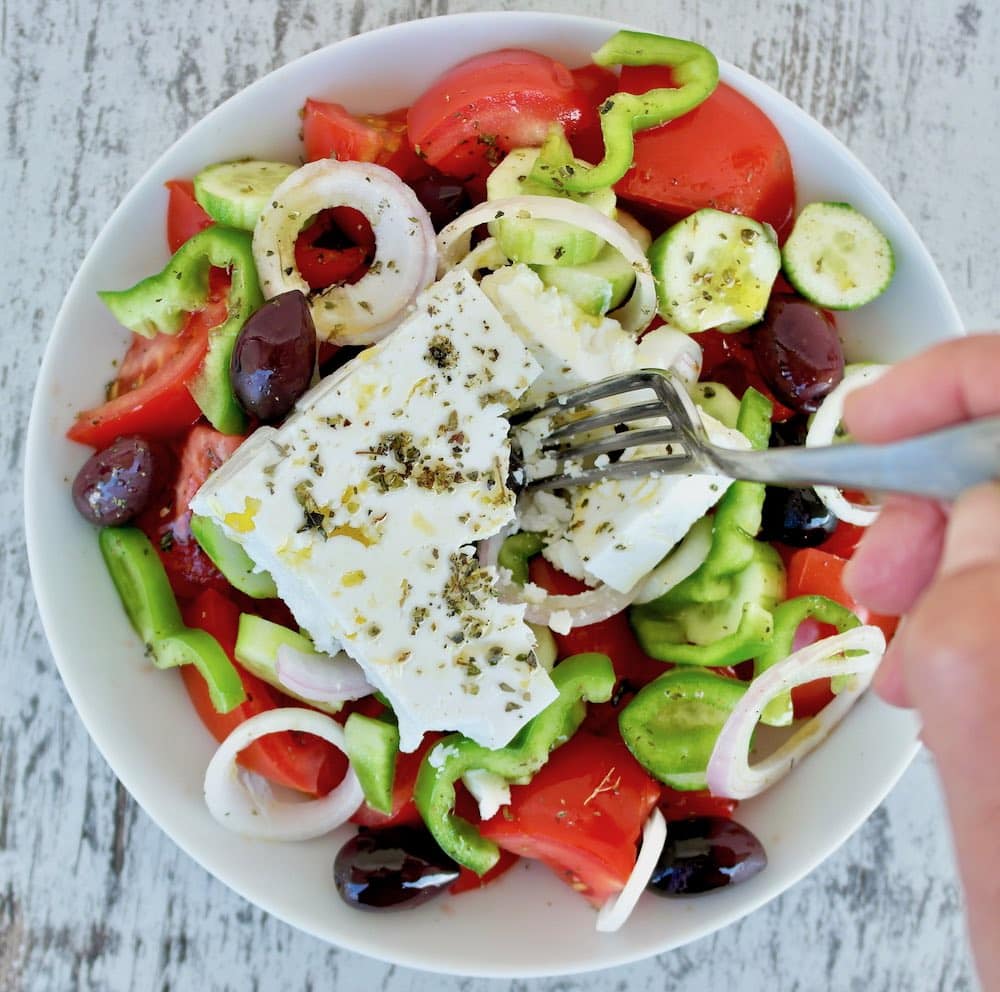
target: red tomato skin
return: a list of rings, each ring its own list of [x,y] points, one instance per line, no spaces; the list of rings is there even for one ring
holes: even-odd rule
[[[696,109],[662,126],[638,133],[635,139],[634,166],[615,187],[622,198],[651,206],[677,220],[704,206],[741,214],[772,224],[782,241],[790,230],[795,207],[795,181],[786,144],[773,123],[751,101],[724,83],[720,83],[711,96]],[[622,67],[620,89],[639,94],[673,83],[671,71],[662,67]]]
[[[635,691],[669,670],[670,665],[649,657],[641,649],[629,624],[626,613],[622,612],[601,622],[571,629],[567,634],[554,634],[560,659],[581,653],[595,652],[607,655],[612,661],[620,688],[625,681],[631,689],[623,696],[616,690],[614,703],[591,705],[588,709],[587,728],[597,733],[608,724],[617,725],[617,714]],[[529,580],[553,594],[571,595],[588,589],[586,585],[556,568],[540,555],[536,555],[529,561]]]
[[[393,785],[393,798],[392,813],[385,814],[363,803],[350,819],[352,823],[371,828],[383,828],[408,825],[422,825],[423,821],[413,799],[413,789],[424,755],[444,735],[435,731],[425,734],[418,749],[411,753],[399,752]]]
[[[731,818],[738,805],[738,800],[714,796],[706,790],[685,792],[675,790],[665,785],[661,785],[661,794],[659,808],[668,822],[696,817],[714,817]]]
[[[863,624],[872,624],[881,628],[889,641],[898,625],[898,618],[873,613],[853,599],[843,586],[842,575],[847,560],[817,548],[796,550],[789,558],[787,568],[788,598],[806,595],[823,595],[854,611]],[[813,715],[834,698],[828,678],[804,685],[792,690],[793,712],[797,719]],[[836,633],[834,628],[823,625],[818,633],[820,637]]]
[[[501,850],[499,860],[493,868],[481,876],[467,868],[461,866],[459,878],[450,886],[448,891],[453,895],[458,895],[468,891],[474,891],[485,887],[504,875],[520,861],[520,857],[515,853],[505,850]]]
[[[214,221],[204,210],[195,198],[193,182],[189,180],[170,180],[164,184],[169,192],[166,226],[166,236],[169,249],[172,254],[184,243],[200,231],[212,225]]]
[[[606,99],[619,90],[618,75],[603,67],[590,64],[570,71],[577,87],[582,114],[580,122],[570,139],[575,156],[590,163],[600,162],[604,156],[605,148],[601,129],[599,109]]]
[[[364,214],[350,207],[339,207],[323,211],[300,233],[295,246],[296,265],[311,289],[322,289],[337,283],[353,284],[365,275],[374,250],[375,240],[371,226]],[[316,243],[334,229],[353,244],[340,248],[317,247]]]
[[[598,907],[623,888],[634,866],[638,839],[644,823],[660,797],[660,784],[648,776],[621,741],[578,731],[567,743],[553,751],[547,762],[528,785],[511,787],[512,803],[480,826],[481,833],[507,851],[545,862],[562,879]]]
[[[552,124],[559,121],[570,134],[576,131],[584,115],[584,96],[567,68],[561,63],[538,53],[520,49],[504,49],[475,56],[448,70],[412,104],[407,117],[409,138],[418,156],[447,175],[465,179],[485,175],[512,148],[541,144]]]
[[[204,680],[192,665],[181,666],[181,671],[188,694],[204,725],[217,740],[223,741],[235,727],[256,714],[279,707],[305,705],[286,696],[241,667],[235,659],[235,648],[240,611],[233,602],[216,590],[206,589],[192,602],[182,607],[184,621],[189,626],[205,630],[217,639],[237,668],[247,695],[246,701],[227,714],[219,714],[211,704]],[[325,795],[342,780],[347,768],[347,758],[329,743],[312,735],[283,731],[260,739],[241,752],[237,759],[240,764],[273,782],[315,796]]]

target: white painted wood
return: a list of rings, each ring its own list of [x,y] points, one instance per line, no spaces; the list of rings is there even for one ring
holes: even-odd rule
[[[0,23],[0,82],[7,134],[0,173],[7,230],[2,238],[4,319],[0,326],[0,597],[0,988],[14,990],[384,989],[388,992],[484,992],[498,983],[437,978],[387,966],[324,946],[246,905],[175,848],[129,799],[89,741],[59,681],[37,622],[21,535],[20,465],[31,392],[46,336],[75,268],[116,203],[157,155],[214,104],[282,62],[347,34],[414,17],[487,6],[471,2],[236,0],[5,0]],[[943,0],[800,0],[671,0],[594,0],[585,11],[704,41],[723,56],[767,80],[826,124],[862,158],[897,198],[932,250],[970,328],[1000,325],[1000,283],[995,274],[1000,208],[1000,76],[1000,6]],[[708,990],[958,990],[974,988],[947,830],[931,761],[923,754],[887,801],[834,858],[789,893],[736,926],[674,953],[614,973],[507,986],[512,989],[704,992]],[[580,3],[561,0],[540,5],[550,10],[581,11]]]

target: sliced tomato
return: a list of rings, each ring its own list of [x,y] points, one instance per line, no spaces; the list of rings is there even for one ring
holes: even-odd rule
[[[212,706],[204,680],[192,665],[182,666],[181,671],[187,691],[201,720],[216,739],[222,741],[240,724],[256,714],[279,707],[304,705],[280,692],[242,668],[235,660],[235,647],[239,617],[239,608],[221,593],[208,588],[182,610],[186,625],[205,630],[217,639],[237,668],[247,695],[246,701],[227,714],[220,714]],[[325,795],[342,780],[347,768],[347,757],[326,741],[309,734],[284,731],[260,739],[241,752],[238,758],[239,763],[275,783],[315,796]]]
[[[390,169],[407,182],[412,182],[429,172],[427,164],[416,154],[407,138],[407,108],[380,115],[353,115],[340,104],[309,99],[304,105],[302,134],[307,162],[330,157],[343,161],[373,162]]]
[[[209,476],[228,460],[246,438],[239,435],[226,435],[205,424],[198,424],[188,433],[181,450],[179,473],[175,489],[174,521],[190,521],[190,502]]]
[[[508,850],[501,850],[499,859],[496,865],[482,876],[465,867],[461,867],[459,877],[449,888],[449,892],[454,895],[483,888],[504,875],[520,861],[520,856]]]
[[[642,768],[621,741],[578,731],[570,741],[556,749],[528,785],[511,787],[511,804],[480,826],[481,833],[507,851],[544,862],[561,878],[597,906],[622,889],[635,864],[637,841],[645,821],[660,797],[660,786]]]
[[[560,659],[581,653],[594,652],[605,654],[611,659],[617,678],[616,687],[611,702],[589,705],[584,727],[591,732],[616,736],[618,714],[640,688],[666,672],[671,666],[648,656],[641,649],[628,621],[627,615],[623,612],[601,622],[571,629],[567,634],[554,634]],[[556,568],[538,554],[529,561],[529,577],[531,582],[551,593],[562,595],[571,595],[587,590],[586,585]]]
[[[767,397],[772,403],[772,422],[782,422],[794,416],[794,411],[779,402],[760,374],[752,348],[751,332],[745,331],[725,334],[715,329],[690,335],[702,347],[703,359],[701,380],[707,382],[717,382],[728,387],[738,399],[742,397],[747,388],[752,387]]]
[[[842,575],[847,560],[817,548],[796,550],[788,559],[788,598],[804,595],[823,595],[854,611],[863,624],[872,624],[881,628],[889,640],[898,625],[898,618],[873,613],[853,599],[843,586]],[[791,691],[795,718],[812,716],[834,698],[828,678],[803,685]],[[835,628],[819,624],[815,639],[835,633]]]
[[[322,289],[335,284],[353,284],[363,277],[374,253],[375,239],[371,226],[364,214],[350,207],[339,207],[322,211],[299,235],[295,247],[296,266],[311,289]]]
[[[781,239],[790,230],[795,204],[795,183],[788,149],[776,127],[755,104],[722,82],[712,95],[696,109],[662,126],[638,133],[635,139],[634,166],[616,186],[617,192],[625,199],[652,206],[675,220],[705,206],[744,215],[772,224]],[[671,70],[661,67],[622,67],[620,89],[637,94],[673,84]]]
[[[214,221],[204,210],[195,198],[193,182],[189,180],[170,180],[164,184],[169,192],[166,226],[166,233],[169,250],[173,253],[184,243],[200,231],[212,225]]]
[[[694,791],[678,791],[661,784],[660,808],[667,822],[695,817],[715,817],[730,818],[738,805],[737,800],[712,795],[708,790]]]
[[[846,559],[852,556],[864,533],[866,528],[839,520],[833,534],[824,542],[818,546],[818,550]],[[846,493],[847,498],[853,502],[857,501],[861,494],[855,494]]]
[[[584,116],[584,96],[566,65],[538,53],[519,49],[505,49],[475,56],[446,71],[410,108],[407,119],[410,140],[420,157],[447,175],[463,179],[485,175],[510,149],[541,144],[552,124],[559,121],[571,134],[577,130]]]
[[[425,754],[444,735],[434,732],[425,734],[417,750],[410,753],[402,753],[398,754],[393,787],[393,801],[391,814],[384,814],[363,803],[351,818],[351,822],[368,827],[377,828],[408,825],[419,825],[423,822],[413,800],[413,791],[419,768]]]

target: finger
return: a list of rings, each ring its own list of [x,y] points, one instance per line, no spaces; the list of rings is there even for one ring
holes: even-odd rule
[[[870,443],[881,443],[926,432],[955,423],[1000,412],[1000,392],[995,385],[1000,379],[1000,335],[978,335],[946,342],[892,368],[876,382],[849,395],[845,404],[845,422],[849,430],[858,440]]]
[[[988,483],[976,487],[963,494],[953,506],[945,535],[940,567],[941,575],[948,575],[981,565],[1000,561],[1000,483]]]
[[[853,598],[875,612],[890,615],[899,615],[909,610],[935,574],[942,549],[946,518],[939,504],[908,496],[888,496],[878,519],[868,530],[845,569],[843,578],[845,586]]]
[[[912,708],[913,703],[906,688],[901,656],[901,652],[894,650],[895,639],[889,646],[872,682],[872,686],[878,695],[887,703],[894,706],[904,708]]]
[[[1000,943],[995,939],[1000,930],[1000,873],[996,869],[996,825],[1000,818],[1000,777],[995,774],[996,755],[1000,753],[1000,657],[996,654],[993,618],[1000,603],[1000,561],[967,567],[939,578],[918,604],[892,645],[902,668],[906,691],[921,713],[924,722],[923,739],[934,754],[948,803],[965,891],[970,933],[985,988],[1000,988]]]

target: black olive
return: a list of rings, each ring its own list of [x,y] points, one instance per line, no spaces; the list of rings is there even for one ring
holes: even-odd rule
[[[334,865],[334,879],[337,890],[348,904],[361,910],[378,910],[411,908],[424,902],[448,888],[459,876],[459,867],[444,854],[428,832],[417,828],[397,827],[378,831],[361,831],[339,850]]]
[[[245,410],[263,422],[278,421],[291,410],[297,400],[308,388],[315,369],[317,350],[316,334],[307,298],[300,291],[294,290],[279,295],[269,300],[247,320],[237,339],[231,360],[230,377],[234,393]]]
[[[761,530],[759,536],[761,540],[780,542],[789,546],[801,548],[818,546],[827,540],[837,528],[837,519],[819,498],[812,487],[798,488],[767,487],[763,506]]]
[[[140,437],[122,437],[113,442],[110,446],[92,455],[79,471],[72,486],[72,494],[75,506],[85,519],[100,526],[122,525],[142,512],[154,494],[158,477],[156,457],[151,443]]]
[[[746,881],[766,867],[767,859],[761,842],[748,830],[734,821],[719,817],[696,817],[669,823],[666,842],[648,886],[651,891],[663,896],[680,896],[697,894]]]

